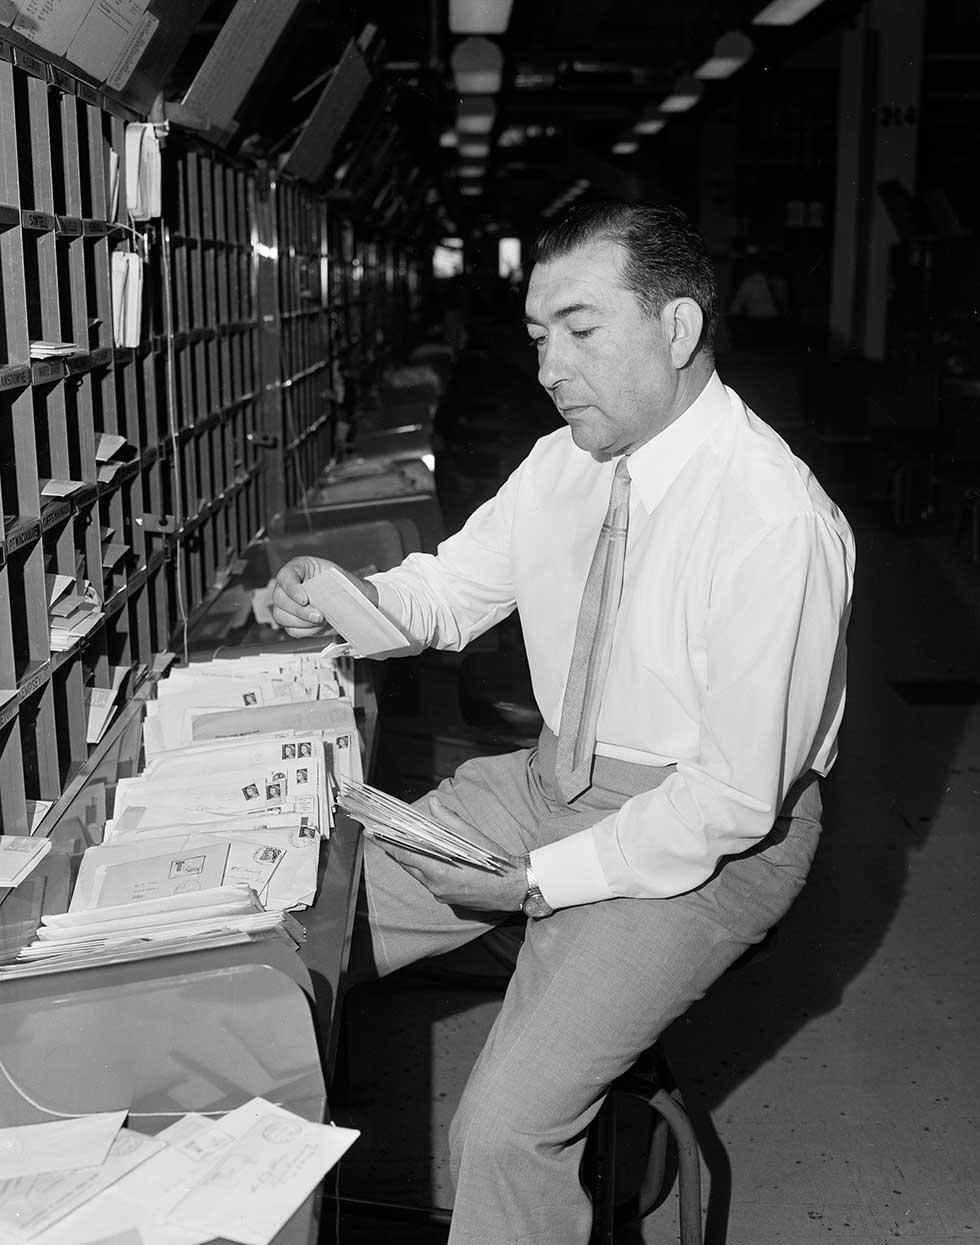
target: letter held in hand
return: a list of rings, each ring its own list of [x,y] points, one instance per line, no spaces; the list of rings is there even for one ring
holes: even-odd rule
[[[410,643],[403,633],[353,585],[339,569],[332,567],[325,572],[304,581],[310,604],[351,644],[354,655],[361,657],[378,657],[403,652],[410,648]]]

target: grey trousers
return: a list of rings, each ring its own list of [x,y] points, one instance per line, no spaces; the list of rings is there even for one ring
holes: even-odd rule
[[[670,899],[616,899],[565,909],[545,920],[530,923],[501,1010],[467,1083],[450,1130],[450,1151],[456,1190],[449,1243],[456,1245],[585,1245],[591,1232],[591,1203],[578,1178],[586,1132],[602,1103],[607,1087],[742,954],[782,917],[803,885],[819,838],[821,805],[817,777],[811,773],[794,785],[767,840],[740,856],[726,858],[709,880],[696,890]],[[439,787],[439,799],[513,855],[576,832],[606,815],[632,795],[659,785],[671,771],[597,758],[592,787],[568,807],[553,782],[554,736],[546,729],[536,749],[469,761]],[[365,843],[365,911],[356,924],[351,971],[367,956],[382,975],[429,955],[445,952],[485,933],[504,915],[461,911],[439,903],[373,843]]]

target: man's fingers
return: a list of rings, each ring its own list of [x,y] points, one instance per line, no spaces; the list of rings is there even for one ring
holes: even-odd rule
[[[295,583],[295,589],[304,599],[299,600],[287,590],[287,582],[280,578],[273,593],[273,607],[278,622],[285,627],[321,626],[324,621],[322,613],[308,604],[306,593],[298,579]],[[284,575],[285,568],[279,575]]]
[[[422,863],[421,864],[417,855],[382,841],[378,844],[392,860],[430,890],[431,882]]]

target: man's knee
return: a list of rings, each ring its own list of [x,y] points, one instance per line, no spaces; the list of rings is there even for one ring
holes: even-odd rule
[[[449,1128],[449,1147],[452,1171],[455,1180],[464,1164],[472,1169],[503,1172],[511,1176],[526,1168],[529,1162],[543,1160],[565,1149],[572,1140],[582,1136],[602,1100],[598,1095],[583,1108],[581,1103],[565,1103],[563,1094],[535,1094],[533,1087],[527,1087],[522,1091],[514,1087],[499,1094],[488,1091],[484,1082],[483,1091],[465,1092]]]
[[[518,1129],[509,1112],[499,1104],[484,1098],[476,1110],[468,1110],[464,1100],[452,1121],[449,1132],[449,1146],[452,1175],[457,1184],[464,1163],[475,1170],[512,1172],[520,1170],[529,1150],[541,1144],[542,1138]]]

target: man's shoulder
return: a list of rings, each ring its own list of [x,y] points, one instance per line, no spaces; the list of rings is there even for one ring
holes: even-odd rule
[[[725,482],[745,508],[767,523],[776,523],[807,515],[821,516],[833,522],[842,520],[839,510],[806,462],[798,456],[776,429],[757,415],[730,389],[732,401],[733,426],[725,466]]]

